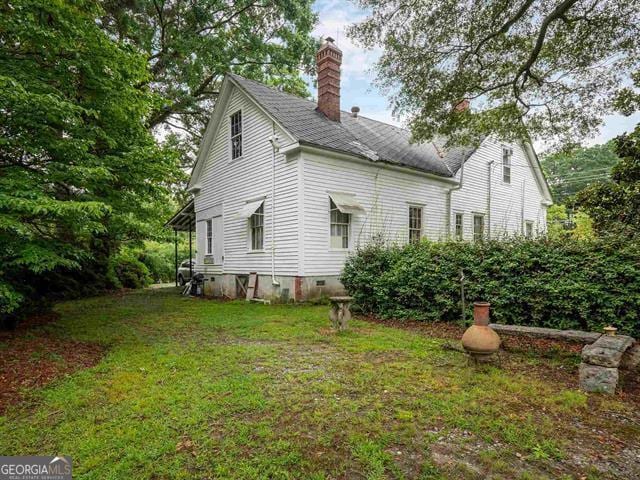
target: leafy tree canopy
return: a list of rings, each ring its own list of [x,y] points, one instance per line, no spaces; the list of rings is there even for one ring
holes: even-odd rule
[[[592,183],[607,179],[613,166],[620,160],[615,151],[615,144],[613,140],[605,144],[584,148],[577,148],[570,151],[561,151],[544,157],[541,162],[544,171],[546,175],[555,201],[559,203],[565,203],[578,192]]]
[[[640,58],[640,3],[623,0],[521,0],[509,2],[502,0],[473,1],[441,0],[360,0],[358,4],[372,12],[368,18],[351,28],[349,34],[367,47],[382,46],[383,52],[377,66],[380,85],[390,91],[395,113],[408,115],[415,139],[426,139],[445,134],[455,142],[476,142],[486,134],[496,133],[505,138],[552,138],[563,144],[576,142],[595,131],[605,115],[618,109],[630,114],[638,105],[635,91],[629,88],[629,79],[637,72]],[[471,110],[453,108],[464,99],[471,100]]]
[[[568,239],[583,240],[592,239],[594,236],[592,219],[584,212],[580,211],[574,212],[570,217],[566,205],[560,204],[555,204],[550,206],[547,212],[547,236],[553,240]]]
[[[66,1],[13,0],[0,7],[0,152],[0,315],[18,309],[27,297],[37,298],[33,290],[45,282],[49,284],[57,273],[91,265],[102,269],[122,242],[145,238],[153,234],[172,208],[170,186],[182,178],[178,155],[159,147],[145,125],[159,99],[145,86],[149,81],[146,59],[125,42],[114,42],[95,21],[102,14],[98,3],[91,0]]]
[[[101,24],[111,35],[143,52],[151,74],[147,81],[151,89],[162,97],[149,116],[148,125],[153,128],[169,127],[172,132],[180,132],[178,144],[186,151],[195,149],[218,93],[224,74],[233,71],[246,77],[280,87],[289,92],[304,96],[308,95],[306,85],[300,77],[300,69],[313,69],[316,44],[310,34],[317,20],[309,0],[201,0],[189,2],[177,0],[105,0]]]
[[[622,159],[613,167],[611,181],[594,184],[577,194],[577,204],[592,217],[596,231],[602,234],[616,234],[631,238],[640,239],[640,126],[636,126],[634,132],[620,136],[616,140],[616,152]]]

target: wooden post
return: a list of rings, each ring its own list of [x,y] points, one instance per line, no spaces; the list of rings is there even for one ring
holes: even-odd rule
[[[175,286],[178,287],[178,236],[177,229],[174,228],[174,261],[175,273],[174,277],[175,281]]]
[[[193,276],[192,253],[192,224],[190,219],[189,222],[189,268],[190,282]]]

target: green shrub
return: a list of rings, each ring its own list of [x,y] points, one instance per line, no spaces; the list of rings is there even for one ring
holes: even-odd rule
[[[144,241],[142,245],[128,247],[122,250],[131,256],[133,256],[141,262],[147,267],[151,281],[154,283],[173,282],[175,279],[175,247],[173,241],[164,242],[154,241]],[[189,257],[188,240],[181,235],[178,244],[178,261],[181,262]],[[195,257],[195,247],[193,252]]]
[[[509,241],[495,241],[475,243],[455,242],[432,243],[427,241],[402,247],[373,244],[358,250],[346,263],[341,280],[362,311],[385,317],[456,321],[461,318],[460,273],[464,272],[467,307],[466,319],[471,319],[473,300],[491,301],[493,322],[566,329],[599,330],[608,323],[616,326],[624,333],[640,335],[640,246],[636,243],[624,243],[618,240],[602,239],[585,241],[513,239]]]
[[[142,288],[150,283],[149,271],[145,265],[132,255],[128,253],[121,253],[110,259],[110,266],[108,275],[113,287],[118,288],[129,288],[133,289]]]

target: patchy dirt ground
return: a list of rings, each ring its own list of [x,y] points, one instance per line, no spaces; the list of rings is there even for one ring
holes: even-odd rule
[[[17,403],[21,400],[27,390],[45,386],[53,381],[77,370],[95,365],[104,354],[104,347],[96,343],[82,342],[61,338],[48,332],[42,327],[59,319],[59,315],[52,313],[45,315],[34,316],[21,323],[17,329],[12,331],[0,331],[0,414],[4,411],[8,405]]]
[[[171,290],[156,289],[58,304],[59,320],[37,319],[34,328],[0,338],[3,351],[24,356],[10,364],[12,356],[4,354],[0,370],[28,382],[11,387],[23,400],[8,406],[0,417],[0,452],[16,456],[24,452],[56,451],[73,456],[76,478],[217,478],[251,480],[279,478],[331,479],[512,480],[640,480],[640,410],[628,390],[618,396],[589,395],[576,389],[579,348],[536,341],[508,347],[495,366],[470,367],[464,354],[442,345],[459,340],[463,330],[456,325],[353,321],[350,330],[339,333],[328,327],[327,306],[262,305],[183,298]],[[82,372],[76,370],[98,362],[99,367]],[[109,355],[102,356],[100,344],[109,345]]]
[[[578,366],[580,362],[580,354],[584,345],[576,342],[521,336],[509,336],[501,335],[502,343],[498,363],[501,367],[511,371],[521,373],[526,372],[547,380],[552,379],[570,388],[578,388]],[[466,328],[455,324],[444,322],[425,322],[406,320],[385,320],[370,316],[360,317],[368,322],[416,332],[429,337],[447,339],[458,343]],[[629,372],[621,371],[620,386],[617,396],[625,401],[640,404],[640,375],[635,372]],[[525,362],[528,358],[534,362]]]

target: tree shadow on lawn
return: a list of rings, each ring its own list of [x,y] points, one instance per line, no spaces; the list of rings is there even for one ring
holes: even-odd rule
[[[59,320],[60,314],[52,313],[32,316],[12,331],[0,331],[0,414],[10,405],[23,401],[30,391],[45,386],[58,379],[71,374],[78,370],[88,368],[97,364],[105,353],[105,346],[95,342],[85,342],[72,340],[53,333],[48,327]]]

